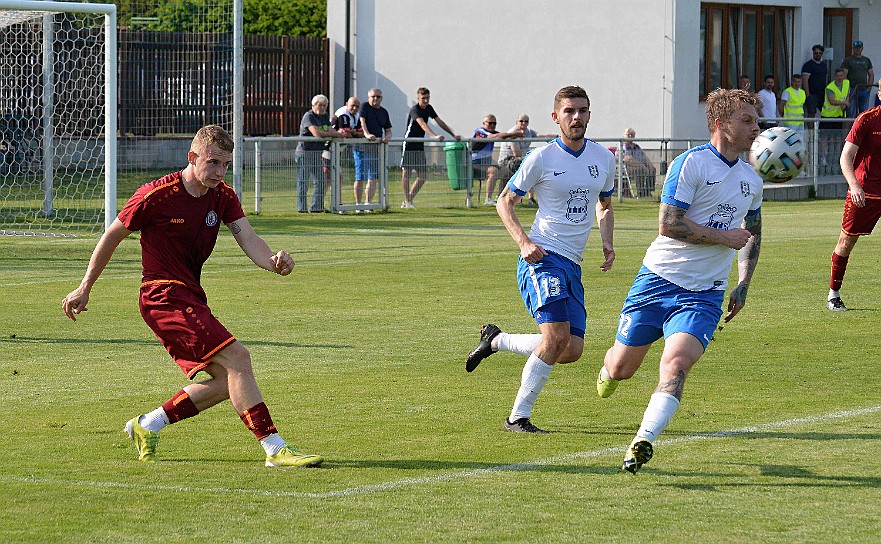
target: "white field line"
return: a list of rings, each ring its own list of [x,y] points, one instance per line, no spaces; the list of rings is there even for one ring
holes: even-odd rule
[[[149,491],[195,492],[220,494],[327,499],[371,494],[376,492],[437,483],[507,471],[521,471],[543,466],[552,465],[576,459],[593,458],[623,453],[626,447],[620,446],[596,450],[577,452],[560,456],[521,463],[501,465],[478,469],[456,471],[429,477],[398,480],[319,493],[238,488],[156,485],[135,483],[77,480],[61,480],[52,478],[0,476],[0,482],[82,487],[135,489]],[[733,429],[656,441],[655,445],[669,446],[710,439],[725,438],[806,424],[811,424],[881,412],[881,405],[866,408],[792,419]]]

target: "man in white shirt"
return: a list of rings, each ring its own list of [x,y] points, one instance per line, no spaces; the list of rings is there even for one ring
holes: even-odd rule
[[[687,374],[705,351],[722,316],[722,306],[732,261],[736,250],[740,251],[738,259],[739,283],[730,292],[725,323],[735,317],[744,306],[749,285],[758,260],[761,238],[762,180],[748,163],[738,157],[748,150],[759,132],[757,96],[742,89],[718,89],[707,96],[706,105],[710,142],[687,151],[673,161],[661,195],[659,235],[649,247],[622,309],[614,345],[607,352],[597,382],[597,391],[601,398],[610,397],[620,381],[631,378],[642,363],[653,343],[663,337],[664,348],[660,361],[659,384],[651,398],[636,436],[626,452],[622,469],[634,473],[652,458],[654,441],[666,427],[679,407]]]
[[[503,223],[520,250],[518,262],[518,279],[521,295],[527,308],[536,321],[540,334],[510,334],[502,332],[496,325],[488,324],[481,329],[480,342],[466,358],[466,371],[472,372],[482,360],[499,350],[514,352],[528,357],[521,376],[521,383],[510,416],[504,421],[504,429],[514,432],[547,433],[530,422],[532,408],[554,365],[573,362],[579,359],[583,351],[586,320],[580,262],[596,215],[605,259],[599,268],[604,272],[610,269],[615,257],[612,236],[614,223],[611,202],[615,178],[615,161],[608,149],[584,137],[590,115],[588,95],[581,87],[571,86],[560,89],[555,96],[552,118],[559,126],[560,137],[531,152],[498,198],[497,211]],[[517,217],[515,207],[528,191],[534,191],[539,207],[528,235]]]
[[[766,75],[764,79],[764,87],[757,93],[761,101],[761,111],[759,111],[760,117],[769,118],[774,118],[778,117],[777,106],[778,100],[774,91],[775,79],[772,75]],[[772,127],[777,126],[777,121],[768,120],[758,123],[762,131]]]

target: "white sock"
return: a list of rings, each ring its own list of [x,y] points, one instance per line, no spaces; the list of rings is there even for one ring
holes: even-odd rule
[[[170,422],[163,408],[160,406],[154,410],[140,417],[138,421],[138,424],[145,429],[150,431],[157,432],[161,431],[166,426],[170,424]]]
[[[541,334],[513,334],[502,332],[492,340],[491,345],[492,349],[499,351],[508,351],[520,354],[526,356],[530,356],[537,348],[541,340]]]
[[[831,300],[835,298],[840,298],[840,291],[830,289],[829,293],[828,298],[827,300]]]
[[[532,408],[539,394],[547,381],[553,367],[553,365],[548,365],[534,354],[531,354],[524,367],[521,378],[521,384],[515,400],[509,420],[511,422],[524,417],[530,417]]]
[[[264,449],[268,457],[274,455],[286,445],[286,441],[280,437],[279,433],[274,433],[260,440],[260,444]]]
[[[602,366],[600,372],[601,376],[604,381],[612,380],[609,373],[605,366]]]
[[[651,397],[647,408],[644,414],[642,422],[636,436],[652,442],[660,435],[667,426],[680,405],[680,401],[674,396],[667,393],[655,392]]]

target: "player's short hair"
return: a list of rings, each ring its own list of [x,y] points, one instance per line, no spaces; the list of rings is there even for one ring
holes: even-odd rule
[[[554,98],[554,110],[557,110],[561,102],[565,99],[584,98],[588,103],[588,108],[590,105],[590,100],[585,90],[579,86],[567,86],[560,89],[556,94]]]
[[[329,102],[329,101],[328,97],[322,94],[318,94],[313,97],[311,101],[311,105],[314,106],[319,103],[323,103],[328,106]]]
[[[215,145],[224,151],[231,152],[234,150],[234,140],[227,131],[218,125],[207,125],[198,130],[191,144],[190,150],[198,154],[204,152],[207,147],[211,145]]]
[[[743,105],[751,105],[757,108],[762,101],[757,94],[741,89],[728,89],[718,88],[707,95],[706,102],[706,108],[708,127],[711,133],[716,131],[715,122],[717,120],[726,121],[730,119],[736,110]]]
[[[417,95],[422,96],[426,95],[430,95],[430,90],[425,87],[421,87],[417,89]]]

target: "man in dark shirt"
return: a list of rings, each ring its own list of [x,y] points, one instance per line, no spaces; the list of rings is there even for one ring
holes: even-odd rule
[[[364,137],[371,142],[377,142],[355,146],[354,152],[356,172],[354,190],[357,204],[365,203],[370,205],[376,191],[379,169],[379,155],[381,148],[381,144],[387,144],[392,135],[392,127],[388,111],[380,105],[384,95],[379,88],[373,88],[368,93],[368,103],[361,113],[360,122]],[[366,190],[366,201],[362,201],[364,194],[363,183],[367,179]]]
[[[806,91],[807,95],[805,105],[805,117],[817,117],[825,99],[825,88],[828,83],[828,66],[822,59],[824,51],[824,45],[818,44],[813,46],[812,51],[812,58],[805,62],[802,68],[802,88]]]
[[[402,169],[402,179],[403,201],[401,208],[408,209],[414,209],[413,199],[424,183],[427,172],[427,166],[424,149],[424,144],[420,142],[405,142],[401,165]],[[417,104],[412,107],[408,115],[405,138],[424,138],[427,134],[440,141],[444,141],[444,136],[433,132],[428,123],[428,119],[434,119],[436,123],[458,141],[461,139],[437,114],[430,104],[430,91],[424,87],[420,87],[417,91]],[[410,186],[410,174],[413,169],[417,172],[417,180]]]

